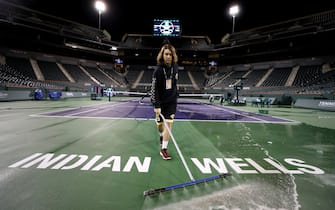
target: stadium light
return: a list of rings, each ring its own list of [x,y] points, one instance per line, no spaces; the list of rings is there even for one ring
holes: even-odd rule
[[[99,0],[95,2],[95,7],[98,11],[99,13],[99,31],[101,28],[101,17],[102,11],[103,13],[106,9],[106,6],[104,2]]]
[[[233,33],[234,33],[235,25],[235,18],[236,16],[239,12],[239,7],[238,5],[234,5],[232,6],[231,6],[229,10],[229,14],[231,15],[233,19],[232,32]]]

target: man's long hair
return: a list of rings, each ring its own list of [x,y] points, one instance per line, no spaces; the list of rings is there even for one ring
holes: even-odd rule
[[[172,53],[172,64],[177,64],[178,60],[178,57],[176,53],[176,49],[170,44],[164,44],[161,49],[157,56],[157,63],[162,63],[164,62],[163,58],[163,54],[165,49],[169,49]]]

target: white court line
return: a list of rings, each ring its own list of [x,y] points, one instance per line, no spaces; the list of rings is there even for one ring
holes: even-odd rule
[[[171,131],[168,126],[166,121],[163,115],[161,114],[159,115],[162,117],[164,124],[165,127],[169,133],[172,140],[180,157],[185,168],[188,174],[190,179],[192,180],[190,181],[194,181],[194,178],[186,162],[180,149],[179,148],[179,147]]]
[[[260,121],[264,122],[268,122],[267,121],[259,118],[250,116],[240,113],[233,111],[229,111],[231,110],[224,109],[220,107],[214,106],[210,106],[213,107],[218,110],[223,110],[230,113],[235,114],[249,118]],[[207,106],[209,106],[208,104]]]
[[[235,110],[237,111],[241,111],[242,113],[231,111],[222,107],[219,107],[211,105],[206,104],[206,105],[211,107],[215,107],[215,109],[222,110],[226,112],[232,113],[235,114],[249,118],[256,120],[263,123],[267,123],[271,122],[272,124],[272,121],[265,120],[255,117],[250,116],[245,114],[242,114],[247,112],[249,111],[244,111],[237,109]],[[290,120],[283,118],[275,116],[277,117],[275,117],[271,116],[271,117],[279,119],[289,121],[287,122],[274,122],[277,123],[293,123],[300,124],[300,122],[294,120],[288,119]],[[233,108],[228,108],[231,109],[235,109]],[[252,113],[254,112],[250,112],[248,113]],[[246,120],[245,122],[247,122]]]

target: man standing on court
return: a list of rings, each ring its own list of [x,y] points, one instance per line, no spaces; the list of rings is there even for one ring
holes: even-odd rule
[[[165,120],[168,127],[171,132],[172,128],[172,125],[176,111],[177,105],[178,92],[177,88],[178,74],[178,57],[175,48],[170,44],[164,44],[158,54],[156,59],[157,63],[157,67],[153,73],[152,78],[151,97],[151,101],[154,107],[154,111],[156,115],[156,123],[160,137],[160,141],[161,147],[160,154],[164,160],[170,160],[171,158],[170,154],[167,151],[170,135],[164,123]],[[164,119],[161,116],[163,114]]]

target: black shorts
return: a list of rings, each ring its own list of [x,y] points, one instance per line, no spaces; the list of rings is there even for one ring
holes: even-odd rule
[[[161,107],[161,113],[168,122],[172,122],[175,116],[177,105],[177,103],[170,103],[168,104],[162,104]],[[156,116],[156,123],[159,124],[163,123],[163,118],[162,120],[161,116]]]

